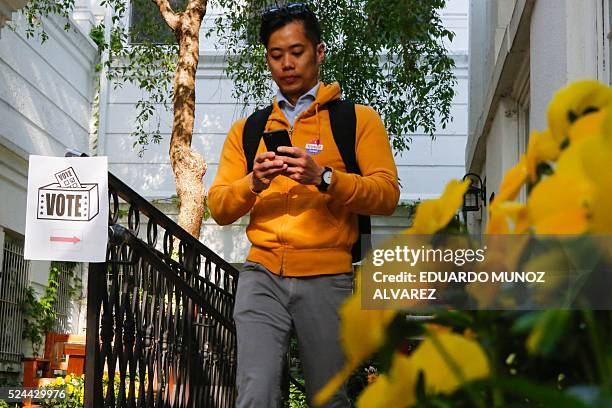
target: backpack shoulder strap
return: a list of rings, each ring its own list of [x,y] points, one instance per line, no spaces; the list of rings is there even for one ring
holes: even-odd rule
[[[356,156],[356,120],[355,105],[353,102],[345,100],[337,100],[327,104],[329,112],[331,127],[334,140],[339,150],[348,172],[361,175]],[[362,244],[362,235],[371,235],[371,220],[369,216],[358,214],[358,222],[359,236],[352,248],[352,254],[353,262],[359,262],[363,257],[371,248],[371,239],[369,238]],[[362,251],[362,246],[365,246],[365,251]]]
[[[334,140],[339,150],[348,172],[362,175],[357,162],[355,149],[356,147],[356,120],[355,105],[352,101],[344,100],[337,100],[328,104],[328,108],[330,117],[330,121]]]
[[[271,105],[263,109],[256,111],[248,117],[244,127],[242,136],[243,148],[244,153],[247,165],[247,174],[253,171],[253,163],[263,133],[268,119],[272,111],[273,106]]]

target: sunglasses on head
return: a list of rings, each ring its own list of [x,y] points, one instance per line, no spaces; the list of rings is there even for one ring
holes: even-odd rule
[[[307,4],[303,3],[292,3],[280,6],[276,5],[268,8],[262,13],[262,21],[268,21],[282,14],[291,15],[297,15],[309,13],[312,13]]]

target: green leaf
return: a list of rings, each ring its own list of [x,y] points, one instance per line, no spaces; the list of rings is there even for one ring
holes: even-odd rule
[[[510,395],[519,396],[528,400],[530,404],[536,403],[543,404],[542,406],[560,408],[586,408],[590,406],[585,404],[581,400],[565,392],[561,392],[556,388],[539,384],[522,378],[504,378],[497,380],[497,385]]]

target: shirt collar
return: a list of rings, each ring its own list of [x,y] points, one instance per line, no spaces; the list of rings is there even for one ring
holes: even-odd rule
[[[299,97],[296,102],[296,106],[300,100],[309,99],[316,100],[316,95],[320,86],[320,81],[316,85],[303,95]],[[284,104],[289,106],[294,107],[282,93],[278,88],[276,95],[277,102],[281,108]]]

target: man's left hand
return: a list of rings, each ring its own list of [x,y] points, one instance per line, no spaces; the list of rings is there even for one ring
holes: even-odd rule
[[[321,178],[324,168],[316,163],[310,155],[303,150],[297,147],[292,147],[282,146],[278,148],[278,152],[287,154],[290,156],[281,156],[277,155],[277,159],[282,159],[288,166],[284,173],[288,177],[301,184],[308,185],[319,185],[321,182]]]

